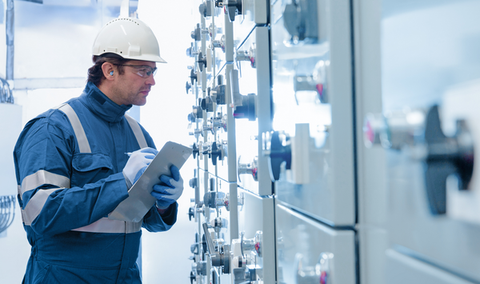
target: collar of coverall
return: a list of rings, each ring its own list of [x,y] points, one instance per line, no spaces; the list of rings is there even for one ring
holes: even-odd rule
[[[117,122],[121,121],[126,111],[128,111],[133,105],[119,105],[114,102],[110,99],[97,88],[92,82],[88,82],[81,97],[82,102],[94,113],[103,119],[109,122]]]

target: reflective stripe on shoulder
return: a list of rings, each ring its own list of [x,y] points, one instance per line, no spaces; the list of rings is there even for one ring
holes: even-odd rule
[[[133,118],[126,114],[125,113],[125,118],[126,118],[135,136],[140,147],[141,148],[149,147],[148,146],[145,137],[137,121]]]
[[[54,189],[43,189],[36,192],[36,193],[29,201],[22,212],[22,217],[24,224],[30,226],[35,219],[40,213],[45,204],[47,199],[49,195],[58,190],[62,189],[64,188],[56,188]]]
[[[76,231],[96,233],[134,233],[140,231],[142,226],[143,221],[137,222],[128,222],[117,220],[113,220],[105,217],[89,225],[79,228],[73,230],[71,231]]]
[[[20,187],[19,186],[19,190],[20,198],[26,192],[34,189],[44,184],[47,184],[65,188],[70,188],[70,179],[67,177],[49,172],[44,170],[40,170],[24,178]]]
[[[58,108],[58,109],[66,114],[71,124],[75,134],[79,148],[81,153],[91,153],[91,149],[89,143],[82,125],[77,115],[73,109],[69,104],[63,104],[63,105]]]

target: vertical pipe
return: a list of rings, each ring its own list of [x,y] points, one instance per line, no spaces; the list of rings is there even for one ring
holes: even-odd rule
[[[206,21],[202,14],[200,17],[201,19],[201,52],[204,57],[206,54],[206,36],[205,32],[206,28]],[[204,193],[207,193],[209,190],[209,176],[208,169],[209,171],[208,162],[208,157],[203,157],[204,165]],[[206,99],[207,79],[206,65],[205,65],[201,74],[202,99]],[[203,145],[207,145],[208,141],[208,130],[206,130],[207,126],[207,112],[204,110],[202,110],[203,114],[203,123],[202,127],[203,131]],[[206,206],[205,216],[206,222],[210,222],[210,209]]]
[[[238,239],[239,235],[238,220],[237,179],[237,168],[236,161],[237,163],[236,150],[236,141],[235,137],[236,133],[235,124],[235,120],[233,116],[233,110],[231,106],[232,102],[230,86],[231,86],[230,73],[233,69],[234,57],[234,35],[233,24],[230,20],[226,12],[224,18],[225,24],[225,43],[226,69],[225,73],[226,83],[225,93],[227,109],[227,134],[228,172],[230,212],[230,239]]]
[[[7,0],[6,21],[6,42],[7,48],[6,69],[6,80],[14,80],[14,0]]]

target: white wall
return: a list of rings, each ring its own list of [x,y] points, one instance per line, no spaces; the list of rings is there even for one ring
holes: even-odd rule
[[[194,101],[193,94],[186,94],[185,86],[189,73],[186,65],[192,65],[193,60],[186,57],[186,50],[190,45],[191,40],[190,33],[193,29],[195,24],[200,18],[198,11],[198,5],[200,1],[170,1],[140,0],[138,10],[138,16],[152,28],[159,41],[162,57],[169,63],[165,64],[157,64],[156,86],[152,90],[145,106],[141,108],[141,123],[151,134],[158,148],[170,140],[189,146],[194,140],[188,136],[188,127],[187,115],[191,110]],[[191,254],[190,247],[194,242],[195,230],[195,223],[189,222],[187,213],[194,190],[188,186],[189,179],[193,177],[194,160],[190,159],[182,169],[181,174],[184,180],[184,192],[179,201],[178,222],[169,232],[155,234],[144,232],[143,237],[143,279],[145,284],[160,283],[189,283],[189,277],[192,262],[188,258]]]
[[[146,22],[154,31],[160,43],[162,56],[169,63],[159,65],[155,86],[149,96],[147,105],[141,108],[141,122],[153,137],[158,148],[169,140],[188,145],[192,140],[188,135],[188,125],[187,116],[195,99],[184,91],[189,72],[186,66],[192,64],[193,60],[186,57],[185,50],[191,43],[190,32],[199,18],[197,2],[192,0],[180,1],[141,0],[139,4],[138,11],[139,18]],[[191,269],[190,246],[194,241],[195,226],[193,222],[189,222],[187,213],[193,193],[187,182],[193,176],[194,163],[192,159],[180,170],[185,183],[184,195],[179,199],[179,212],[177,224],[169,231],[164,233],[155,233],[143,232],[143,275],[144,283],[189,283],[189,274]],[[29,18],[24,16],[16,20],[22,22],[16,32],[18,36],[15,61],[17,77],[23,69],[36,78],[55,78],[65,73],[69,77],[81,77],[86,75],[85,64],[90,64],[90,58],[83,58],[86,53],[82,51],[74,52],[70,49],[65,49],[65,55],[57,51],[54,59],[51,55],[43,57],[41,64],[35,64],[38,58],[28,51],[34,46],[31,41],[25,43],[28,33],[34,32],[36,25],[26,22]],[[22,225],[18,203],[15,222],[7,231],[6,235],[0,236],[0,283],[21,283],[30,251]],[[82,88],[77,88],[24,90],[14,92],[16,103],[22,106],[22,127],[30,119],[42,112],[80,94]],[[55,33],[49,33],[48,42],[58,40],[61,46],[70,46],[77,30],[71,30],[67,42],[64,36],[55,37]],[[87,23],[87,27],[79,30],[84,41],[88,41],[84,37],[86,28],[92,30],[99,23]],[[15,1],[19,9],[32,9],[34,4]],[[31,79],[26,74],[21,79]],[[49,64],[49,60],[54,60],[55,65]],[[21,54],[30,54],[27,59]],[[79,45],[84,48],[90,43]],[[37,44],[43,40],[37,39]],[[73,72],[71,66],[76,66]],[[0,29],[5,29],[1,24]],[[42,9],[46,7],[36,7]],[[0,75],[4,72],[0,70]]]

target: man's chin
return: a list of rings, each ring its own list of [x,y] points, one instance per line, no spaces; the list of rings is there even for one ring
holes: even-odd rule
[[[133,105],[140,106],[142,106],[146,104],[146,98],[142,100],[139,100],[133,103]]]

